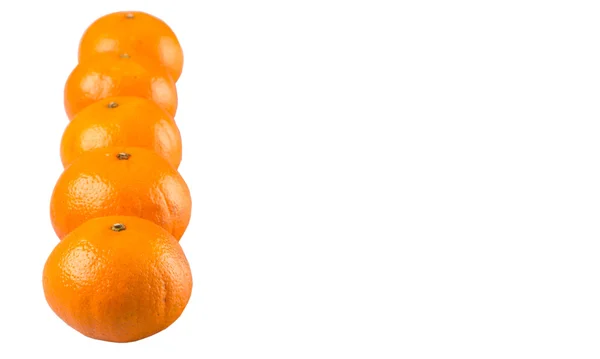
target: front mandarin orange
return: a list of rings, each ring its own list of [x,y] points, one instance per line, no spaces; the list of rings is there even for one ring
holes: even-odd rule
[[[64,107],[69,120],[73,119],[76,114],[93,103],[108,97],[119,96],[138,96],[152,100],[171,115],[175,116],[178,103],[177,91],[175,83],[162,67],[157,66],[142,56],[135,56],[125,53],[118,54],[114,53],[104,53],[79,63],[70,74],[65,84],[64,91]]]
[[[85,31],[80,41],[79,48],[79,61],[83,62],[101,53],[128,53],[133,56],[140,55],[151,59],[165,68],[176,83],[183,70],[183,52],[178,39],[170,27],[162,20],[157,17],[141,11],[119,11],[102,16],[93,22]]]
[[[67,126],[62,136],[60,153],[63,166],[67,167],[83,153],[94,149],[121,146],[141,147],[153,150],[164,158],[176,168],[180,165],[182,153],[181,135],[172,117],[164,110],[151,100],[139,97],[129,96],[109,97],[91,104],[79,112]]]
[[[61,241],[50,254],[43,269],[43,287],[45,298],[55,314],[71,327],[90,338],[112,342],[132,342],[151,336],[167,328],[178,319],[189,302],[193,284],[189,263],[177,240],[163,228],[150,221],[131,216],[111,216],[92,219],[79,226]]]
[[[190,221],[192,202],[188,186],[176,169],[166,160],[152,150],[136,147],[112,147],[93,150],[83,153],[68,167],[63,171],[56,184],[52,193],[50,207],[51,224],[60,240],[83,223],[94,218],[115,215],[137,216],[151,221],[163,227],[178,240],[182,237]]]

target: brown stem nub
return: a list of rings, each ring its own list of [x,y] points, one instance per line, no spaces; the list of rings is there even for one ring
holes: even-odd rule
[[[131,156],[131,154],[122,152],[117,154],[117,158],[120,160],[128,160]]]
[[[124,224],[120,223],[117,223],[112,225],[111,230],[118,232],[126,230],[126,226]]]
[[[133,19],[135,17],[133,13],[127,13],[125,16],[126,19]]]
[[[131,58],[131,56],[130,55],[126,53],[122,53],[121,55],[120,53],[120,58],[127,59]]]
[[[115,108],[119,106],[119,104],[113,101],[114,102],[110,102],[107,106],[107,107],[113,109],[111,108]]]

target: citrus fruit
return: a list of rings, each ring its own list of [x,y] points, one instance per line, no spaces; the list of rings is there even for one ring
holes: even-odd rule
[[[78,113],[68,125],[62,135],[60,156],[63,164],[66,168],[83,153],[94,149],[121,146],[143,147],[153,150],[168,161],[175,169],[179,166],[182,155],[181,135],[172,117],[154,102],[145,98],[130,96],[105,98],[86,107]]]
[[[46,300],[57,316],[74,329],[91,338],[113,342],[131,342],[151,336],[167,328],[179,318],[190,300],[193,283],[189,263],[177,240],[164,229],[150,221],[136,217],[124,216],[107,216],[93,219],[84,223],[59,242],[48,257],[43,270],[43,287]]]
[[[50,216],[52,225],[57,235],[61,239],[81,224],[93,218],[114,215],[131,215],[150,220],[164,228],[179,241],[190,222],[192,202],[188,186],[176,169],[163,158],[151,150],[137,147],[111,147],[92,150],[80,155],[60,176],[53,190],[50,202]]]
[[[151,63],[145,58],[124,53],[119,54],[113,53],[107,53],[98,55],[78,64],[69,75],[64,88],[64,108],[70,121],[78,112],[95,102],[111,96],[137,96],[151,99],[172,116],[175,116],[177,108],[177,90],[174,82],[163,69]]]
[[[175,82],[179,79],[183,68],[183,52],[178,39],[170,27],[162,20],[157,17],[141,11],[119,11],[102,16],[93,22],[85,31],[80,41],[78,55],[80,61],[85,61],[101,53],[128,53],[134,56],[141,55],[153,60],[164,67]]]

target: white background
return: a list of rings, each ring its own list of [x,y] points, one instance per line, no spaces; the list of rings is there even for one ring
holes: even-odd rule
[[[598,358],[600,354],[600,247],[599,243],[600,165],[600,8],[595,1],[345,1],[323,0],[285,1],[7,1],[0,4],[1,63],[0,198],[2,237],[0,251],[1,315],[0,358],[46,357],[51,358],[278,358],[410,358]],[[60,172],[59,141],[67,122],[63,107],[63,85],[76,62],[78,41],[86,27],[99,16],[118,10],[144,10],[163,19],[174,29],[184,49],[185,66],[178,88],[180,101],[177,117],[185,147],[180,171],[193,191],[193,219],[181,243],[193,269],[195,292],[179,321],[155,336],[130,344],[107,343],[86,338],[59,320],[44,301],[41,279],[43,264],[57,241],[49,221],[49,197]]]

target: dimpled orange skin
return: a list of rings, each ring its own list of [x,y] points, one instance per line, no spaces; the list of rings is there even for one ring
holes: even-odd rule
[[[116,53],[127,52],[134,56],[141,55],[152,59],[163,65],[176,83],[183,70],[183,53],[182,48],[174,32],[164,21],[150,14],[138,11],[121,11],[102,16],[92,23],[85,31],[80,41],[79,48],[79,60],[84,61],[101,53],[111,52]]]
[[[175,116],[178,103],[176,84],[163,69],[149,62],[146,58],[125,54],[106,53],[98,55],[78,64],[69,75],[64,88],[64,105],[66,113],[70,121],[81,110],[95,102],[111,96],[137,96],[153,100],[155,102],[172,116]]]
[[[147,148],[153,150],[171,163],[177,169],[182,159],[181,135],[172,117],[152,101],[144,98],[128,96],[110,97],[91,104],[79,112],[68,125],[62,136],[60,153],[63,166],[67,167],[83,153],[94,149],[118,146],[130,146]]]
[[[80,225],[93,218],[115,215],[137,216],[151,221],[164,228],[178,240],[182,237],[190,221],[192,203],[189,188],[179,173],[168,162],[153,151],[144,148],[124,147],[112,147],[85,152],[67,168],[62,173],[55,186],[51,197],[50,212],[51,223],[57,235],[61,239]]]
[[[190,300],[193,283],[189,264],[177,240],[162,228],[149,221],[135,217],[112,216],[93,219],[83,224],[58,243],[47,260],[43,270],[43,287],[46,300],[53,311],[67,324],[84,335],[95,339],[113,342],[131,342],[151,336],[167,328],[179,318]]]

